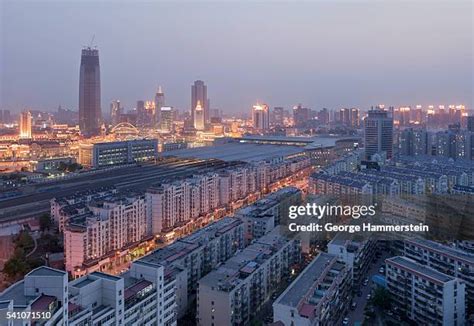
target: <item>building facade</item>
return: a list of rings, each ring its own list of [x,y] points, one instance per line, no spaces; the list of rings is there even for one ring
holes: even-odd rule
[[[101,94],[100,77],[99,50],[88,47],[83,49],[82,48],[80,70],[79,93],[79,126],[81,133],[87,137],[100,135],[100,125],[102,117],[101,110]]]

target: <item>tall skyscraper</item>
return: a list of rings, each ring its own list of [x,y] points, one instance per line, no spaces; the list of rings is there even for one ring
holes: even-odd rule
[[[205,123],[209,123],[210,119],[209,108],[209,100],[207,96],[207,87],[202,80],[196,80],[191,87],[191,110],[193,125],[195,120],[195,109],[199,101],[204,110],[204,119]]]
[[[101,110],[100,68],[99,61],[99,51],[90,47],[87,47],[82,49],[80,71],[79,94],[79,126],[82,134],[88,137],[98,135],[100,132],[101,121],[102,117]]]
[[[161,107],[160,111],[161,118],[160,127],[161,131],[168,132],[172,132],[173,130],[174,115],[174,111],[172,107],[168,107],[164,106],[165,107]]]
[[[364,121],[365,139],[365,153],[367,158],[371,158],[375,153],[385,152],[387,158],[391,158],[393,153],[393,118],[388,118],[388,112],[375,109],[369,111],[368,115]]]
[[[165,96],[161,86],[160,85],[155,95],[155,109],[153,117],[153,125],[156,127],[160,126],[161,116],[161,108],[165,106]]]
[[[113,126],[117,125],[120,121],[120,117],[122,113],[122,110],[121,105],[119,100],[113,100],[110,105],[110,110],[111,122]]]
[[[253,126],[256,130],[260,131],[264,131],[269,129],[269,110],[267,105],[265,104],[257,104],[253,106],[252,111],[252,116]]]
[[[205,122],[204,113],[204,109],[202,106],[200,101],[198,101],[196,106],[194,110],[195,117],[194,120],[194,128],[197,130],[201,131],[205,129]]]
[[[32,116],[30,112],[29,111],[25,111],[20,114],[20,121],[19,125],[20,133],[20,138],[27,139],[33,138],[32,137]]]

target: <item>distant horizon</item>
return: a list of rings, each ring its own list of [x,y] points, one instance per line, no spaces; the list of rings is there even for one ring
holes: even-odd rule
[[[296,3],[208,3],[128,2],[117,4],[106,2],[73,2],[65,3],[14,1],[7,0],[1,3],[0,108],[16,113],[26,109],[53,112],[60,106],[77,111],[78,103],[80,53],[83,45],[90,43],[92,36],[99,52],[101,68],[102,114],[108,115],[110,101],[118,99],[127,110],[134,108],[138,100],[152,100],[159,85],[163,87],[167,105],[186,112],[190,110],[192,82],[199,79],[206,83],[212,109],[218,109],[228,115],[248,114],[253,104],[259,101],[273,107],[291,108],[299,103],[314,110],[354,107],[364,110],[381,103],[390,106],[464,105],[471,113],[473,108],[473,22],[471,1],[437,2],[416,1],[407,3],[373,2],[368,1]]]

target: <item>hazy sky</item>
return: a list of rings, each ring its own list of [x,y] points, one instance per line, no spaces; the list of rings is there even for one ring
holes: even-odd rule
[[[464,103],[473,108],[473,1],[449,0],[435,2],[430,0],[398,1],[333,1],[281,2],[253,1],[187,2],[51,1],[0,0],[0,89],[0,107],[15,110],[30,108],[53,110],[60,104],[64,107],[77,109],[80,54],[82,46],[89,43],[93,34],[100,53],[102,100],[102,110],[107,113],[111,99],[120,99],[126,108],[133,108],[138,99],[151,100],[159,84],[163,86],[167,104],[186,110],[190,105],[190,86],[196,78],[206,82],[212,107],[229,112],[247,111],[257,99],[272,106],[291,107],[298,102],[315,109],[351,106],[365,108],[378,103],[397,105]]]

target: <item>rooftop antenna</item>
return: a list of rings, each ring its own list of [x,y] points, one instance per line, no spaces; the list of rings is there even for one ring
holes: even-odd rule
[[[95,37],[95,34],[93,34],[90,44],[89,48],[92,48]]]

